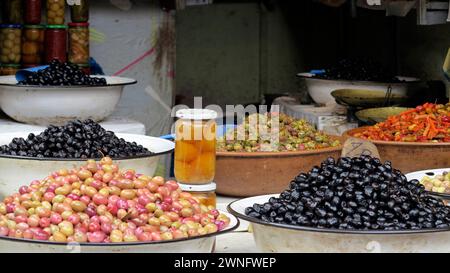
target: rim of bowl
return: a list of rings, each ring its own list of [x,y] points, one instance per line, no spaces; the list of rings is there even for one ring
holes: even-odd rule
[[[334,140],[338,140],[342,143],[335,147],[320,148],[312,150],[294,151],[286,151],[276,152],[278,151],[270,152],[241,152],[217,151],[215,155],[222,157],[243,157],[247,158],[258,157],[290,157],[302,155],[320,154],[330,152],[335,152],[343,150],[343,144],[346,139],[341,136],[329,136]]]
[[[358,137],[353,136],[354,133],[370,128],[372,126],[364,126],[357,128],[348,130],[343,133],[343,137],[349,138],[350,137],[356,138],[372,142],[372,143],[385,145],[406,146],[435,146],[450,147],[450,142],[440,142],[436,143],[430,142],[408,142],[390,141],[386,141],[376,140],[366,139]]]
[[[61,85],[56,86],[52,85],[45,86],[35,85],[21,85],[6,83],[1,83],[0,81],[0,86],[6,86],[14,88],[24,89],[25,88],[46,89],[58,89],[56,88],[63,89],[84,88],[105,88],[109,87],[120,86],[133,85],[137,83],[137,80],[130,78],[113,76],[95,75],[90,76],[93,77],[99,78],[103,78],[122,79],[127,81],[125,82],[119,83],[109,84],[102,86],[80,85],[75,85],[59,86]],[[8,77],[14,77],[12,76],[5,76]]]
[[[88,160],[94,160],[98,161],[102,159],[102,158],[62,158],[46,157],[42,158],[23,156],[12,155],[8,155],[0,154],[0,159],[4,158],[9,159],[23,160],[44,161],[56,161],[79,162],[84,162]],[[137,159],[148,158],[157,156],[171,153],[174,151],[175,147],[161,152],[144,155],[138,155],[130,157],[113,157],[112,160],[115,161],[120,160],[120,161]],[[172,141],[156,137],[153,137],[145,135],[138,135],[141,137],[146,137],[155,138],[164,142],[172,144],[174,143]],[[131,135],[129,134],[119,133],[115,135],[119,138],[124,138],[123,135]],[[43,132],[41,131],[37,132],[29,132],[32,133],[39,134]],[[130,141],[127,140],[127,142],[132,142]]]
[[[342,144],[340,145],[335,147],[315,149],[315,150],[294,151],[272,152],[216,152],[216,155],[220,157],[243,157],[247,158],[256,157],[290,157],[302,155],[320,154],[330,152],[337,152],[342,150],[343,148]]]
[[[364,230],[348,230],[332,229],[318,228],[302,226],[297,226],[285,224],[274,223],[266,222],[256,218],[250,217],[234,210],[231,206],[235,203],[241,202],[243,200],[249,198],[243,198],[230,203],[227,207],[228,212],[236,217],[249,222],[262,225],[267,226],[285,229],[292,230],[311,232],[328,233],[338,234],[357,235],[403,235],[414,234],[431,233],[446,232],[450,231],[450,227],[443,229],[432,229],[410,230],[385,231],[379,230],[374,230],[370,231]],[[250,198],[267,196],[268,198],[277,196],[272,194],[273,195],[263,195],[251,197]]]
[[[22,156],[4,155],[0,154],[0,158],[12,159],[23,160],[47,161],[72,161],[81,162],[89,160],[95,160],[97,161],[103,159],[101,158],[60,158],[46,157],[42,158],[32,157]],[[153,153],[148,155],[138,155],[130,157],[111,157],[113,161],[117,161],[130,160],[135,159],[148,158],[161,155],[166,154],[173,152],[174,148],[172,148],[172,149],[165,151],[157,153]]]
[[[404,81],[396,82],[383,82],[373,81],[353,80],[349,80],[329,79],[317,78],[313,76],[314,75],[308,72],[300,72],[302,73],[297,73],[296,76],[301,78],[313,80],[332,82],[351,83],[359,83],[372,84],[393,85],[401,85],[414,83],[418,83],[423,82],[418,78],[414,77],[400,76],[394,76],[400,80],[405,79]]]
[[[226,227],[226,228],[220,231],[213,233],[187,238],[175,239],[167,241],[152,241],[146,242],[108,243],[75,243],[84,247],[92,247],[127,246],[150,245],[157,245],[164,244],[181,242],[190,241],[198,239],[202,239],[220,235],[233,231],[240,225],[240,221],[237,217],[230,213],[218,210],[220,213],[224,214],[228,217],[234,218],[236,222],[233,226]],[[50,245],[55,246],[55,245],[62,246],[66,246],[71,243],[67,243],[53,242],[40,240],[26,239],[22,239],[0,236],[0,240],[6,240],[15,242],[20,243],[29,243]]]

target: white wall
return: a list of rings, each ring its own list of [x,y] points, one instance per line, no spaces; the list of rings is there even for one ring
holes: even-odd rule
[[[156,34],[164,15],[156,1],[135,0],[131,2],[127,0],[103,0],[99,1],[91,1],[91,12],[90,17],[91,29],[104,35],[91,35],[91,54],[104,69],[105,74],[110,75],[116,72],[150,49],[154,44]],[[167,67],[163,67],[159,77],[154,74],[153,62],[156,52],[126,72],[120,76],[135,78],[139,83],[136,85],[127,87],[116,111],[115,115],[135,119],[145,124],[148,134],[157,136],[168,132],[170,124],[170,118],[164,107],[145,90],[151,87],[164,104],[171,105],[172,101],[172,90],[173,80],[167,77]]]

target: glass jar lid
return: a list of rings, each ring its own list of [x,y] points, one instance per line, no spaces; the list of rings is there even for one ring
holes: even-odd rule
[[[217,112],[207,109],[197,109],[193,108],[195,109],[182,109],[177,111],[176,113],[176,117],[181,119],[200,120],[209,120],[216,119],[217,117]]]
[[[193,192],[210,192],[215,191],[217,187],[216,184],[217,183],[212,182],[211,183],[202,185],[183,184],[179,183],[179,186],[182,191]]]

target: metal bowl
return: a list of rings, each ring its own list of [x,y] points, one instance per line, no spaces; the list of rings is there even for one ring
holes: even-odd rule
[[[239,220],[231,214],[224,212],[220,212],[230,217],[230,224],[224,230],[214,233],[191,238],[179,239],[168,241],[146,242],[118,243],[68,243],[60,243],[45,241],[32,240],[11,238],[7,237],[0,237],[0,253],[193,253],[212,253],[216,236],[231,232],[239,226]]]
[[[360,107],[364,108],[373,107],[381,107],[387,102],[386,97],[386,91],[377,91],[365,89],[339,89],[331,92],[331,94],[335,99],[338,104],[351,107]],[[409,99],[406,95],[401,95],[392,93],[389,99],[389,105],[396,105],[404,103]]]
[[[379,108],[372,108],[361,110],[355,113],[356,117],[360,120],[366,123],[371,123],[375,124],[376,123],[385,121],[388,117],[397,115],[401,113],[410,109],[412,108],[400,107],[381,107]]]
[[[450,143],[433,143],[411,142],[377,141],[379,140],[367,140],[375,144],[382,160],[390,160],[395,168],[400,170],[405,173],[428,169],[445,168],[450,166]],[[359,133],[367,129],[369,127],[361,127],[347,131],[342,135],[345,137],[353,137],[354,134]]]
[[[18,85],[15,76],[0,76],[0,108],[9,116],[15,120],[29,124],[46,126],[50,124],[57,125],[61,125],[73,119],[91,119],[95,121],[100,121],[112,114],[121,97],[124,87],[127,85],[135,84],[136,80],[127,78],[104,76],[97,76],[107,79],[108,86],[30,86]]]
[[[420,80],[416,78],[398,76],[397,78],[403,82],[395,83],[385,83],[365,81],[330,80],[324,79],[314,78],[312,73],[300,73],[296,76],[304,78],[308,93],[315,102],[319,104],[325,104],[330,102],[334,102],[334,98],[331,96],[331,92],[338,89],[365,89],[377,91],[382,91],[386,92],[389,86],[392,87],[392,92],[393,94],[405,96],[416,90]]]
[[[86,159],[66,159],[44,158],[36,158],[4,155],[0,155],[0,200],[18,190],[20,186],[27,185],[32,181],[38,179],[42,179],[46,177],[51,173],[60,169],[71,169],[85,163]],[[143,156],[139,156],[127,158],[113,159],[119,165],[121,169],[134,169],[136,172],[152,176],[154,174],[160,159],[163,154],[168,154],[174,150],[174,143],[170,141],[159,138],[142,135],[126,134],[116,134],[118,137],[130,142],[135,142],[143,146],[153,152],[154,154]],[[9,134],[0,134],[0,145],[9,144],[14,137],[22,137],[26,138],[28,134],[7,133]]]
[[[215,181],[217,185],[216,192],[223,195],[244,197],[279,192],[286,188],[295,176],[301,171],[306,171],[321,163],[325,159],[330,156],[336,158],[340,156],[342,150],[342,146],[337,147],[303,151],[279,152],[217,152]]]
[[[241,219],[248,221],[252,224],[254,237],[257,247],[264,252],[282,252],[323,253],[327,252],[334,253],[349,253],[382,252],[390,253],[395,252],[450,252],[450,229],[418,230],[390,231],[349,231],[334,229],[323,229],[270,223],[245,215],[245,208],[251,206],[256,203],[261,204],[267,202],[270,197],[275,197],[279,195],[264,195],[239,200],[232,203],[228,206],[228,211],[232,214]]]
[[[433,177],[437,175],[441,175],[444,172],[450,172],[450,168],[447,168],[443,169],[435,169],[425,170],[409,173],[405,175],[409,181],[415,179],[420,181],[426,176]],[[430,191],[426,191],[430,194],[440,199],[445,201],[446,205],[450,200],[450,194],[444,193],[439,193]]]

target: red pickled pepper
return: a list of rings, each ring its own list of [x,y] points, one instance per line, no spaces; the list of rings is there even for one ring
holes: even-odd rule
[[[353,136],[365,139],[374,140],[412,142],[450,142],[450,102],[445,105],[441,104],[425,103],[425,104],[404,112],[396,116],[391,116],[385,121],[377,124],[360,133],[353,134]]]

